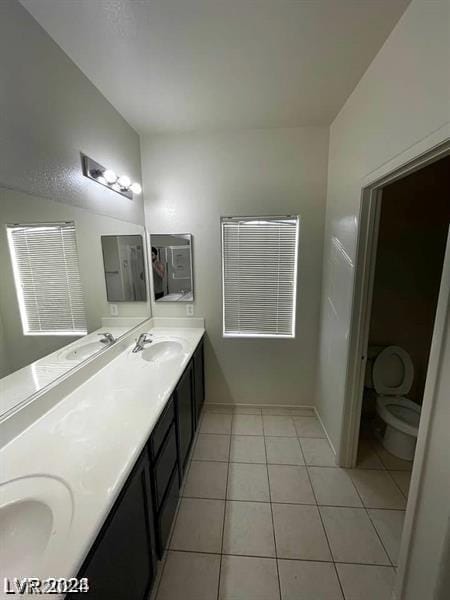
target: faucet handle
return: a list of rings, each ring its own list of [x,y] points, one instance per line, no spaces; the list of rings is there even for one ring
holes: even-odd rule
[[[99,340],[102,342],[108,342],[112,344],[113,343],[116,341],[113,335],[109,332],[103,332],[101,333],[97,333],[98,336],[103,336],[103,339]]]

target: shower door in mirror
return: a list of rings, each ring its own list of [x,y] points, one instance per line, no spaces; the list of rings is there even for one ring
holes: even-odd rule
[[[151,234],[151,268],[153,283],[154,298],[156,302],[192,302],[194,298],[193,293],[192,258],[192,234]]]

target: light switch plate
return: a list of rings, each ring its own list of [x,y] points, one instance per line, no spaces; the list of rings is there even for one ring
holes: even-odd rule
[[[194,305],[192,304],[187,304],[186,307],[186,315],[189,316],[194,316]]]
[[[110,315],[113,316],[118,316],[119,313],[117,304],[110,304]]]

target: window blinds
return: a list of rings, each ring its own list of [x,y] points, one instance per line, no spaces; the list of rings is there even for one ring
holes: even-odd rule
[[[7,233],[24,335],[82,335],[87,333],[87,327],[80,276],[76,239],[75,225],[72,221],[64,223],[7,225]]]
[[[222,237],[223,316],[223,335],[231,337],[239,336],[248,337],[295,337],[296,282],[297,278],[297,261],[299,226],[299,217],[233,218],[221,219]]]

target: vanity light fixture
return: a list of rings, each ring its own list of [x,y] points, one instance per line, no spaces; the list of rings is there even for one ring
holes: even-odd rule
[[[143,191],[140,184],[136,182],[131,182],[130,178],[126,175],[117,176],[113,170],[107,169],[92,159],[81,153],[83,175],[96,182],[112,190],[117,192],[130,199],[133,199],[133,194],[138,195]]]

